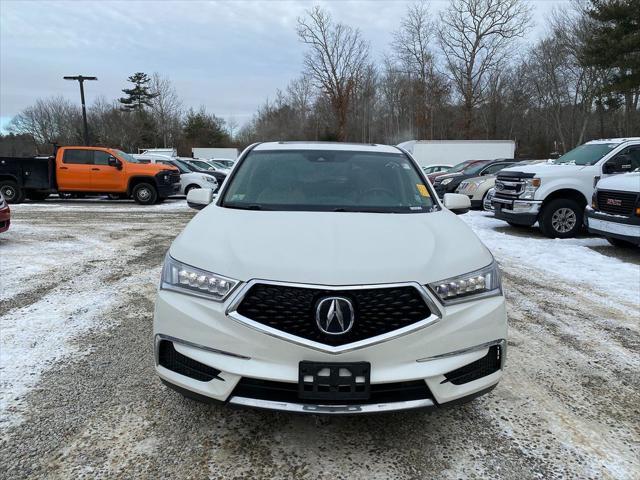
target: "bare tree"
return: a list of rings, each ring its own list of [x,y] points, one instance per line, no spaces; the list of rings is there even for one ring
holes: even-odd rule
[[[439,37],[448,70],[454,86],[462,100],[464,113],[464,134],[470,137],[472,130],[473,109],[482,101],[488,79],[499,66],[509,51],[510,44],[516,39],[523,36],[530,24],[531,14],[530,7],[521,0],[452,0],[450,6],[441,15],[441,25],[439,31]]]
[[[9,130],[14,133],[31,135],[37,143],[43,146],[53,142],[64,144],[80,143],[82,138],[81,133],[81,118],[80,109],[68,100],[62,97],[53,97],[44,99],[38,99],[34,105],[26,108],[14,117],[9,126]]]
[[[392,48],[401,65],[402,70],[413,80],[416,87],[416,129],[418,138],[433,138],[433,117],[434,101],[437,94],[436,82],[435,61],[431,46],[435,31],[435,24],[431,19],[428,3],[423,0],[408,7],[406,15],[401,21],[399,30],[394,33],[392,44]]]
[[[346,141],[348,113],[354,90],[367,63],[369,47],[368,43],[364,41],[359,30],[340,23],[334,23],[328,13],[319,7],[315,7],[308,12],[307,18],[298,18],[297,33],[302,42],[311,47],[305,56],[305,67],[308,74],[322,91],[329,99],[337,121],[337,129],[336,136],[339,141]]]
[[[162,140],[163,147],[172,146],[168,144],[176,141],[174,133],[179,127],[182,108],[182,104],[173,85],[169,79],[155,72],[151,77],[150,90],[154,97],[150,99],[152,113],[159,130],[158,134]]]

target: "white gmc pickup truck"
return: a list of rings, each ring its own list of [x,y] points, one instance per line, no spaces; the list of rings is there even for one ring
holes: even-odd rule
[[[640,137],[627,138],[605,139],[591,141],[572,150],[551,163],[539,164],[507,168],[499,172],[495,185],[495,194],[491,201],[495,209],[495,216],[513,225],[533,226],[537,221],[543,234],[550,237],[567,238],[575,236],[583,226],[584,210],[592,197],[596,183],[600,178],[632,171],[640,167]]]

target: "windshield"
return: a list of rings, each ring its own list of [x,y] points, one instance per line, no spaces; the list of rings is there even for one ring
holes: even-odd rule
[[[554,164],[572,164],[584,166],[593,165],[596,163],[612,150],[618,146],[618,144],[586,144],[575,148],[554,161]]]
[[[447,170],[447,173],[455,173],[460,172],[471,163],[473,162],[471,161],[465,161],[460,163],[459,163]]]
[[[119,150],[115,150],[116,155],[121,159],[124,160],[129,163],[148,163],[148,161],[137,159],[130,154],[123,152]]]
[[[436,205],[428,188],[411,162],[403,154],[351,151],[295,150],[276,151],[252,151],[243,161],[234,175],[221,203],[223,207],[262,210],[289,210],[406,213],[418,213],[431,211]]]
[[[489,162],[474,162],[470,164],[469,164],[462,170],[464,174],[475,174],[480,172]]]
[[[177,159],[172,159],[172,163],[178,167],[181,171],[183,173],[196,172],[197,168],[192,166],[185,162]]]
[[[190,164],[198,168],[206,170],[211,170],[212,166],[203,161],[192,160],[188,162],[190,163]]]

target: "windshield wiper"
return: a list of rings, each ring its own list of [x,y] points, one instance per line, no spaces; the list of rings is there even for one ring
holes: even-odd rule
[[[245,204],[247,205],[239,204],[225,204],[224,206],[228,208],[247,210],[266,210],[264,207],[258,204]]]

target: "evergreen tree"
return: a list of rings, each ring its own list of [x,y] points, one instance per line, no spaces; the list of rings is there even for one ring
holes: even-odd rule
[[[191,109],[187,112],[183,130],[185,139],[189,145],[205,147],[226,146],[230,141],[229,135],[225,128],[225,121],[212,114],[208,114],[202,106],[199,111]]]
[[[147,107],[151,107],[151,100],[157,96],[157,93],[151,92],[149,86],[150,78],[144,73],[138,72],[128,78],[128,81],[134,84],[133,88],[121,90],[128,96],[119,99],[119,101],[122,105],[122,109],[126,111],[143,111]]]
[[[586,40],[586,45],[584,51],[584,63],[593,66],[603,69],[610,69],[613,73],[606,78],[605,91],[626,94],[636,92],[640,87],[640,0],[591,0],[591,5],[588,11],[588,15],[595,23],[593,33]]]

